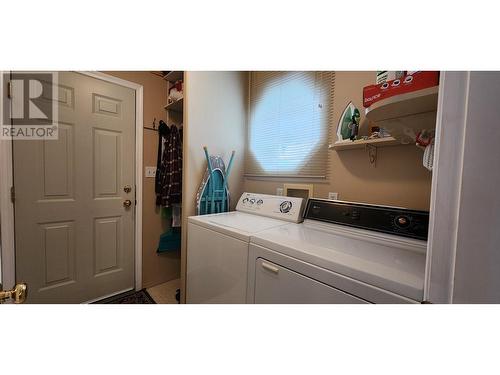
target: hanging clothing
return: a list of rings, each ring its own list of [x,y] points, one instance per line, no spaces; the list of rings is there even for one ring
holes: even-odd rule
[[[162,120],[160,120],[158,130],[159,137],[158,139],[157,162],[157,166],[155,178],[156,205],[161,205],[161,200],[159,200],[159,196],[162,190],[162,170],[161,172],[163,154],[165,147],[165,145],[168,141],[170,130],[166,123]]]
[[[163,130],[160,134],[159,150],[162,144],[160,167],[157,166],[156,184],[155,188],[156,194],[156,204],[166,207],[170,207],[174,204],[181,202],[182,184],[182,130],[179,130],[174,124],[167,130]],[[160,121],[160,127],[162,126]]]

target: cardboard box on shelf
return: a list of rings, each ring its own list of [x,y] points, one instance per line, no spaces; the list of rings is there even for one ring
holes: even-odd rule
[[[419,71],[412,74],[406,75],[399,79],[390,80],[383,83],[382,84],[370,85],[363,88],[363,106],[366,108],[381,100],[398,95],[415,91],[439,85],[439,72],[435,71]]]

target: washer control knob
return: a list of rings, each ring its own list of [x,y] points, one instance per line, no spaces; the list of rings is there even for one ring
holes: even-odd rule
[[[291,210],[292,206],[292,202],[290,201],[283,201],[280,205],[280,212],[283,213],[287,213]]]
[[[410,224],[410,218],[407,216],[406,216],[400,215],[402,216],[397,216],[395,220],[397,226],[401,228],[407,228]]]

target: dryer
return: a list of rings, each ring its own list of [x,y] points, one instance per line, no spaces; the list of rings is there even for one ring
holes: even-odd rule
[[[262,231],[252,236],[250,244],[247,303],[420,303],[423,297],[428,219],[428,212],[411,210],[395,207],[369,205],[350,202],[309,199],[302,224],[290,224]]]
[[[296,223],[301,222],[304,205],[303,199],[299,198],[249,193],[243,193],[239,200],[235,211],[226,213],[188,217],[187,245],[186,303],[246,303],[248,258],[248,248],[251,235],[270,229],[285,225],[291,222]]]

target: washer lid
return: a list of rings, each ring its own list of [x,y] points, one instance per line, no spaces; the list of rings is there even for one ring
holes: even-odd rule
[[[304,224],[289,224],[276,228],[263,231],[251,237],[251,242],[264,247],[369,284],[418,301],[422,301],[425,269],[425,242],[411,239],[402,238],[395,236],[354,229],[346,231],[344,227],[328,224],[324,230],[319,226],[310,227]]]
[[[264,230],[269,229],[288,224],[288,223],[281,220],[250,214],[243,212],[234,211],[232,212],[198,216],[194,216],[188,217],[188,222],[202,226],[227,235],[235,237],[248,242],[251,235]]]

